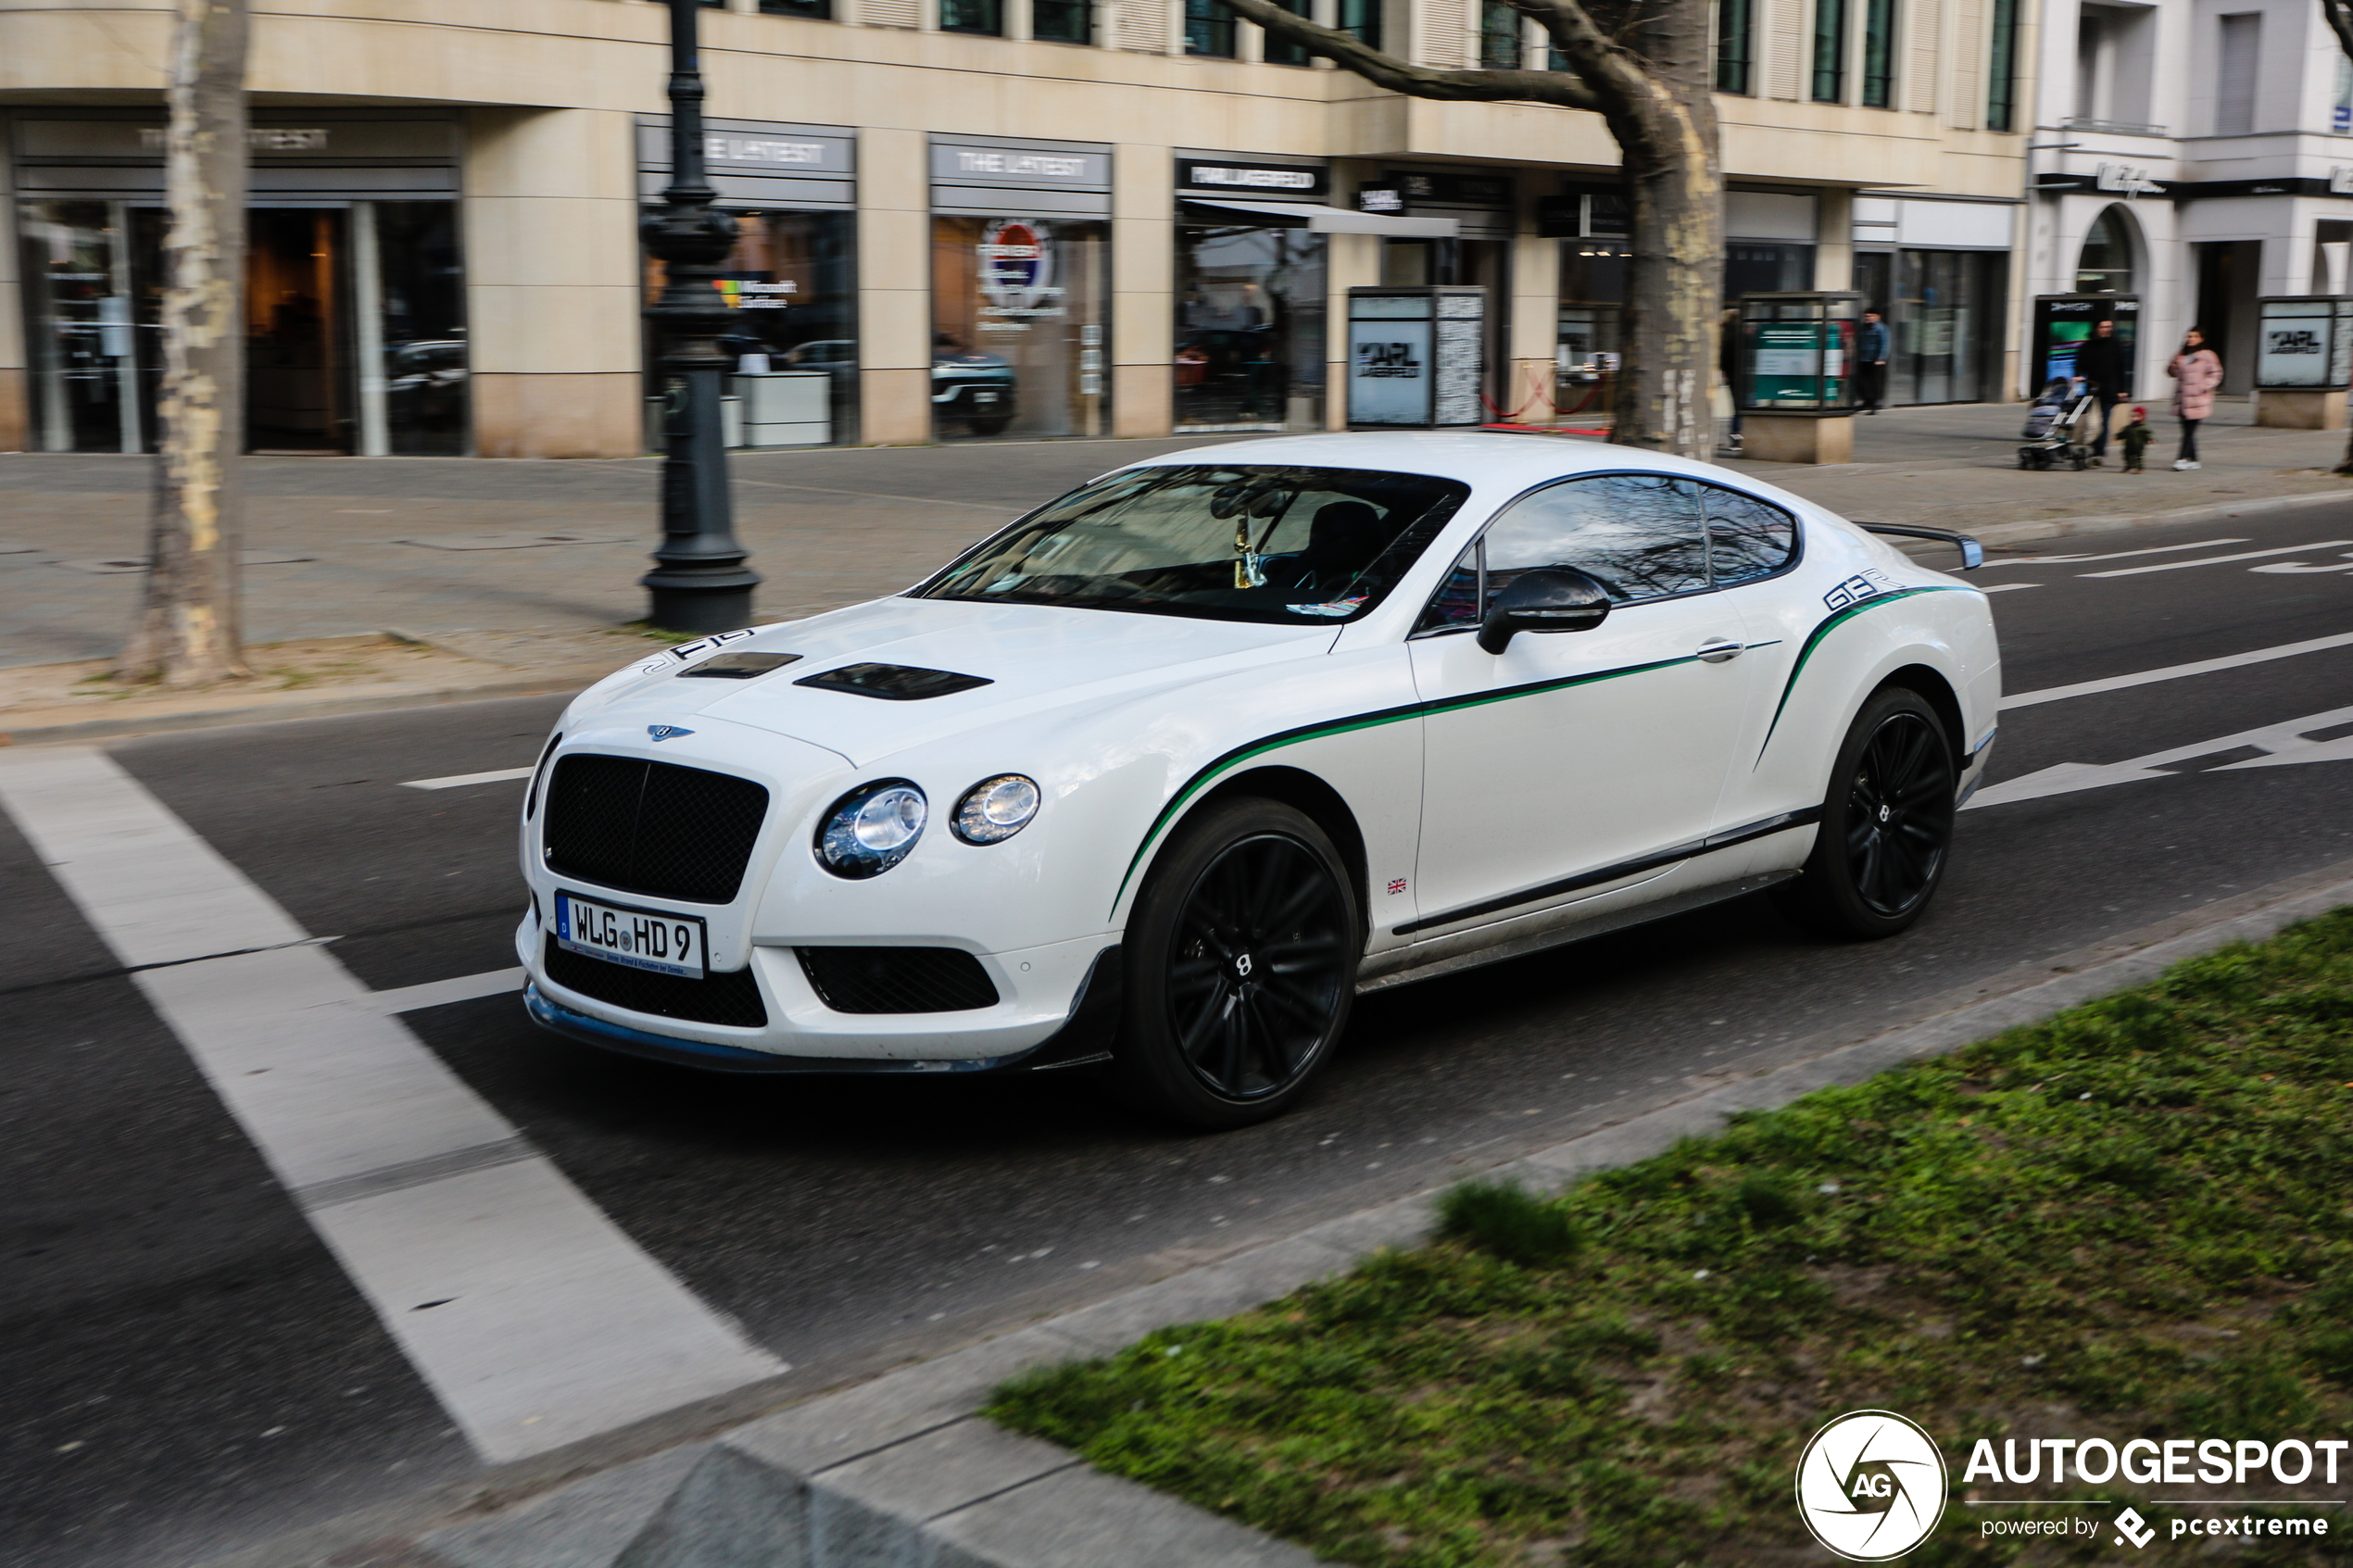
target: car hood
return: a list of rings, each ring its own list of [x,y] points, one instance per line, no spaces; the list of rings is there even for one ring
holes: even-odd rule
[[[932,739],[984,725],[1000,725],[1042,711],[1122,700],[1286,659],[1321,656],[1333,645],[1334,628],[1277,626],[1124,612],[895,597],[839,610],[727,642],[719,652],[761,651],[799,654],[797,662],[745,682],[680,677],[668,656],[642,662],[606,689],[604,703],[577,717],[598,722],[687,723],[698,714],[830,748],[860,767]],[[796,684],[811,675],[865,662],[902,665],[984,678],[989,684],[918,700],[894,700]]]

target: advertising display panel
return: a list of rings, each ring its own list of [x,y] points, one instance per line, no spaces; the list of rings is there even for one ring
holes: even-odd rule
[[[1739,395],[1742,408],[1764,412],[1848,413],[1854,408],[1853,377],[1863,296],[1854,293],[1795,292],[1743,295],[1740,300]]]
[[[2114,293],[2039,295],[2034,299],[2025,392],[2028,396],[2037,395],[2053,380],[2073,377],[2078,346],[2090,336],[2096,321],[2111,320],[2128,370],[2133,363],[2141,300],[2135,295]],[[2128,386],[2123,395],[2134,395],[2134,390]]]
[[[1349,318],[1348,415],[1351,426],[1424,428],[1476,426],[1484,420],[1484,407],[1480,397],[1486,301],[1483,288],[1462,286],[1407,286],[1351,289]]]
[[[2339,390],[2348,386],[2348,370],[2353,368],[2353,300],[2322,296],[2266,297],[2259,301],[2259,327],[2255,386],[2266,390]]]

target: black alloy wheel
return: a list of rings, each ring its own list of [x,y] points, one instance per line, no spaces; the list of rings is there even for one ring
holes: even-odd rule
[[[1184,829],[1155,867],[1129,924],[1126,1016],[1114,1062],[1130,1097],[1154,1113],[1198,1127],[1222,1130],[1277,1115],[1296,1099],[1346,1023],[1363,938],[1352,884],[1328,839],[1307,816],[1277,802],[1243,798],[1214,808]]]
[[[1914,924],[1929,905],[1947,863],[1954,829],[1957,772],[1950,741],[1936,712],[1916,693],[1896,687],[1875,695],[1858,715],[1842,746],[1814,849],[1798,879],[1780,890],[1783,906],[1806,922],[1835,935],[1865,938],[1892,936]]]

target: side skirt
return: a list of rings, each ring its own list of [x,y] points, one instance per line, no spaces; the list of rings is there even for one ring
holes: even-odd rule
[[[1593,916],[1590,920],[1529,935],[1479,950],[1434,960],[1361,982],[1356,992],[1364,995],[1443,976],[1581,941],[1741,897],[1793,878],[1799,873],[1793,869],[1759,874]]]

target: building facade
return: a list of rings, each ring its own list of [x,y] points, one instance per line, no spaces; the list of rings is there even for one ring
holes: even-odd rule
[[[1498,417],[1572,421],[1604,408],[1624,304],[1627,247],[1616,149],[1598,116],[1538,107],[1412,101],[1294,54],[1208,0],[729,0],[704,12],[711,177],[742,232],[731,266],[744,440],[833,444],[1056,438],[1342,426],[1346,291],[1360,284],[1441,282],[1485,286],[1486,398]],[[248,419],[255,449],[378,455],[623,456],[647,449],[648,346],[638,312],[657,282],[635,232],[667,176],[664,8],[643,0],[320,0],[255,10]],[[2005,396],[2020,280],[2012,265],[2036,29],[2013,0],[1718,0],[1717,71],[1728,198],[1730,290],[1864,286],[1897,326],[1894,401]],[[0,12],[0,449],[135,451],[152,446],[159,250],[162,0],[19,4]],[[1492,0],[1302,0],[1320,19],[1429,66],[1545,66],[1541,33]]]
[[[2110,295],[2137,318],[2135,397],[2146,401],[2171,395],[2163,369],[2189,326],[2200,327],[2224,360],[2224,394],[2245,393],[2254,384],[2259,297],[2347,293],[2347,252],[2353,249],[2353,73],[2318,6],[2291,0],[2158,0],[2149,4],[2046,0],[2031,182],[2030,294]],[[2064,365],[2069,331],[2030,321],[2024,383]],[[2099,313],[2103,300],[2067,302]]]

